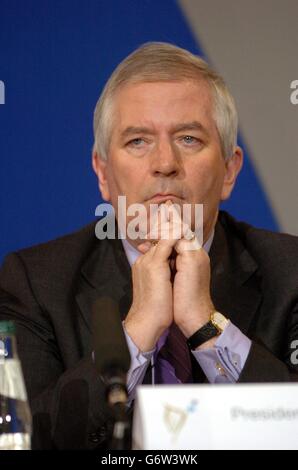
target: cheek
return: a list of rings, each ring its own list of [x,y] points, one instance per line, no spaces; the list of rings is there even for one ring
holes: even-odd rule
[[[112,165],[109,168],[107,175],[108,183],[113,199],[119,195],[126,195],[128,200],[132,199],[132,195],[138,193],[139,188],[141,188],[144,182],[144,176],[141,172],[134,164],[133,168],[128,162],[124,162],[114,161]]]
[[[196,168],[193,167],[189,173],[187,180],[191,182],[191,188],[189,184],[189,187],[192,191],[192,195],[201,200],[211,199],[220,198],[221,190],[223,182],[224,173],[221,166],[207,162],[196,166]]]

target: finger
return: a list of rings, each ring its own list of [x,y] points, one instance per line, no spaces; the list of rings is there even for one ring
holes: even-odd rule
[[[189,227],[189,226],[184,224],[183,231],[183,238],[186,240],[190,241],[194,239],[195,238],[195,234],[194,233]]]
[[[171,200],[167,200],[165,204],[164,204],[166,220],[169,221],[171,220],[172,212],[172,210],[167,210],[171,207],[173,207],[173,204]],[[163,209],[162,205],[161,208],[162,209]]]
[[[150,221],[150,229],[145,238],[160,238],[159,234],[162,227],[168,223],[172,217],[173,211],[175,207],[170,199],[165,203],[161,204],[158,208],[157,212],[154,211]],[[172,209],[170,211],[169,209],[172,205]],[[154,236],[151,234],[154,232]],[[177,216],[176,219],[174,220],[177,220]]]
[[[152,246],[153,245],[149,242],[151,241],[147,241],[143,243],[142,243],[137,246],[137,249],[143,254],[147,253],[151,248]]]
[[[167,262],[177,242],[177,240],[173,239],[167,239],[163,240],[163,239],[158,241],[157,245],[154,246],[154,252],[153,254],[154,258],[158,258]]]
[[[158,210],[158,213],[154,217],[153,222],[150,228],[150,231],[146,234],[145,238],[151,241],[153,240],[166,239],[172,238],[178,240],[182,238],[185,238],[189,240],[193,238],[194,235],[190,228],[188,224],[184,223],[181,218],[179,211],[176,206],[169,200],[166,204],[162,204]]]
[[[166,239],[174,239],[178,240],[182,238],[191,239],[195,236],[194,235],[187,225],[180,222],[168,222],[159,228],[151,231],[147,234],[146,238],[151,241],[155,240]]]
[[[153,224],[150,229],[156,229],[161,226],[169,220],[169,212],[168,208],[172,205],[172,201],[169,200],[164,203],[160,204],[156,213],[153,219]]]
[[[201,249],[202,247],[197,238],[195,236],[190,240],[184,239],[184,238],[178,241],[175,247],[176,250],[178,254],[183,254],[184,252],[193,251],[197,251]]]

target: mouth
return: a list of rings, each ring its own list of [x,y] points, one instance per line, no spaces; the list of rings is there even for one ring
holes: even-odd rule
[[[164,194],[166,193],[160,193],[156,194],[147,200],[148,201],[151,203],[157,204],[164,203],[169,200],[173,202],[176,202],[181,201],[182,198],[174,194],[170,193]]]

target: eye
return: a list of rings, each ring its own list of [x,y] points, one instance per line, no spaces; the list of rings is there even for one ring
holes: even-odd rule
[[[184,136],[180,139],[184,142],[183,143],[190,145],[193,144],[197,144],[199,141],[199,139],[190,135],[185,135],[187,136]]]
[[[135,138],[131,140],[125,145],[135,147],[139,147],[144,143],[144,139],[140,138]]]

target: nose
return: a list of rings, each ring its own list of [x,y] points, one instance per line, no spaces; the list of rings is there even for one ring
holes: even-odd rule
[[[156,176],[173,177],[177,176],[179,174],[181,167],[181,163],[179,155],[177,150],[172,146],[171,142],[167,141],[164,141],[159,143],[154,152],[154,156],[152,154],[151,167],[152,174]]]

